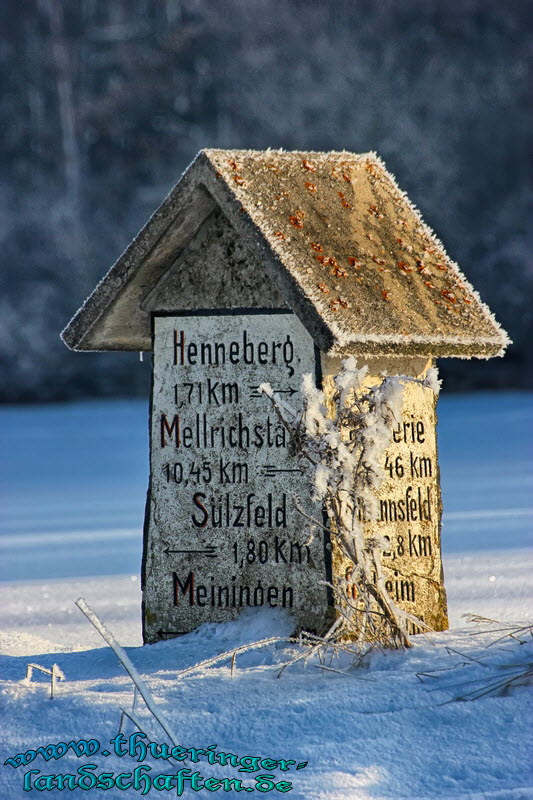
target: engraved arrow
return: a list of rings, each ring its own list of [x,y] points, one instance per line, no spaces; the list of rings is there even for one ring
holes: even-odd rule
[[[273,389],[274,392],[278,394],[288,394],[291,398],[297,391],[297,390],[289,386],[289,388],[284,390],[278,389]],[[251,397],[260,397],[263,395],[259,391],[259,386],[251,386],[248,388],[252,389]]]
[[[290,469],[278,468],[273,465],[263,465],[263,475],[267,477],[274,477],[276,473],[298,473],[303,474],[303,469],[299,468]]]
[[[194,554],[205,555],[209,557],[217,557],[216,547],[212,546],[208,546],[204,549],[198,550],[178,550],[167,547],[163,552],[168,555],[172,553],[183,554]]]

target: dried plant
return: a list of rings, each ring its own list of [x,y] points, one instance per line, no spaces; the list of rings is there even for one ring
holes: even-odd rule
[[[488,645],[490,647],[500,643],[507,639],[515,640],[521,644],[527,643],[533,636],[533,623],[529,623],[521,625],[511,622],[506,623],[479,615],[471,613],[463,615],[468,622],[482,625],[487,624],[499,626],[489,630],[493,633],[499,632],[503,634]],[[473,636],[479,635],[488,632],[485,630],[480,630],[469,634]]]
[[[401,420],[404,388],[408,382],[418,383],[438,391],[437,370],[430,370],[425,381],[405,376],[383,377],[379,384],[366,389],[364,385],[368,367],[358,369],[355,358],[348,358],[334,381],[334,391],[328,407],[323,392],[316,388],[311,375],[304,375],[302,381],[303,408],[297,411],[275,394],[269,384],[263,384],[260,389],[270,399],[280,420],[289,433],[294,453],[313,469],[314,499],[321,501],[327,513],[329,525],[327,532],[332,536],[346,566],[345,577],[331,586],[335,599],[337,618],[321,641],[331,644],[344,640],[360,643],[360,653],[373,646],[396,649],[409,647],[408,622],[427,630],[427,626],[419,619],[399,608],[386,590],[381,555],[389,546],[384,537],[364,536],[364,523],[376,519],[378,511],[377,491],[384,477],[382,464],[385,452],[391,443],[393,426]],[[296,507],[316,529],[323,529],[321,522],[308,516],[295,499]]]
[[[485,645],[486,654],[475,658],[450,647],[446,648],[450,655],[459,655],[463,660],[448,667],[424,673],[417,673],[417,677],[424,683],[427,679],[438,679],[430,691],[451,691],[452,697],[443,704],[460,701],[473,701],[489,695],[501,696],[520,686],[532,685],[533,681],[533,660],[531,656],[533,631],[533,624],[504,623],[494,619],[475,614],[465,614],[467,621],[485,627],[470,634],[472,636],[498,633],[502,634]],[[499,650],[509,654],[502,664]]]

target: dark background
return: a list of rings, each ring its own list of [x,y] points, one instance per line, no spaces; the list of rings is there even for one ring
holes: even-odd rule
[[[531,248],[526,231],[531,192],[528,158],[530,115],[527,66],[532,47],[528,27],[533,4],[525,0],[175,0],[5,0],[0,5],[0,65],[4,76],[0,104],[0,244],[3,264],[0,300],[0,401],[22,402],[146,393],[148,385],[148,365],[139,366],[137,354],[75,354],[59,341],[59,332],[202,147],[377,150],[515,342],[504,359],[481,361],[444,360],[439,363],[448,389],[524,388],[533,386],[532,330],[533,326]]]

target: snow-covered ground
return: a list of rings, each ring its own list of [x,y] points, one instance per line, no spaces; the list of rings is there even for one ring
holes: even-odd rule
[[[251,613],[232,624],[204,627],[192,635],[141,648],[139,579],[142,525],[147,478],[147,410],[144,402],[114,402],[0,409],[2,460],[0,627],[1,800],[13,800],[42,793],[23,791],[23,777],[72,773],[85,763],[97,764],[96,772],[131,772],[138,763],[127,756],[64,757],[46,762],[41,756],[17,769],[2,764],[6,758],[47,744],[93,738],[113,752],[109,741],[118,731],[120,708],[131,709],[132,684],[114,654],[73,604],[82,594],[127,650],[185,748],[216,746],[216,751],[309,763],[302,769],[265,768],[251,773],[209,764],[204,754],[198,763],[147,760],[153,776],[188,768],[205,776],[241,779],[243,787],[254,787],[257,774],[272,774],[274,782],[291,781],[290,797],[307,799],[420,798],[533,798],[530,689],[520,686],[503,695],[487,695],[471,702],[446,702],[533,660],[531,646],[507,639],[487,648],[500,634],[465,621],[467,611],[518,624],[531,619],[531,539],[533,471],[531,462],[532,396],[527,394],[475,394],[440,398],[439,443],[444,505],[443,548],[451,627],[449,632],[418,638],[409,653],[374,654],[365,669],[347,675],[321,670],[317,662],[288,668],[278,680],[276,668],[296,651],[275,645],[239,656],[233,677],[227,660],[176,679],[177,671],[244,642],[289,632],[290,620],[274,613]],[[56,662],[66,676],[50,702],[45,676],[35,672],[31,685],[22,682],[29,662],[49,667]],[[137,712],[153,742],[167,739],[140,702]],[[111,788],[105,798],[141,797],[140,790]],[[211,796],[207,788],[198,792],[186,787],[183,797]],[[153,788],[149,797],[173,796],[177,792]],[[235,787],[226,793],[222,784],[218,797],[243,796]],[[71,791],[54,789],[41,796],[66,797]],[[348,666],[341,659],[332,664],[337,670]]]

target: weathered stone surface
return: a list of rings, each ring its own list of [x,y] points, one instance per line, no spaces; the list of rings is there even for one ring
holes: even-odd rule
[[[295,628],[322,630],[327,602],[326,588],[319,583],[328,577],[327,555],[323,533],[311,535],[307,521],[293,506],[293,494],[311,516],[321,518],[321,506],[310,499],[309,476],[301,473],[296,458],[290,454],[288,437],[268,399],[257,390],[261,383],[268,382],[287,400],[297,403],[301,374],[317,370],[315,342],[292,313],[227,314],[212,315],[154,316],[154,367],[151,429],[151,482],[143,568],[144,640],[150,643],[168,635],[190,631],[204,622],[233,619],[247,606],[284,607],[295,616]]]
[[[232,225],[221,212],[213,212],[201,226],[196,234],[169,269],[162,276],[142,302],[141,307],[144,312],[191,310],[204,308],[221,309],[240,307],[283,308],[285,304],[283,297],[269,279],[256,255],[247,251]],[[201,265],[217,265],[212,270]]]
[[[393,439],[383,459],[385,477],[377,494],[380,502],[379,520],[365,523],[365,534],[386,536],[390,541],[390,549],[382,558],[389,593],[398,606],[419,618],[435,631],[448,628],[447,610],[442,568],[440,535],[442,510],[436,435],[436,398],[432,389],[413,382],[405,381],[403,415],[393,429]],[[425,359],[373,359],[358,363],[369,367],[364,386],[369,387],[381,383],[381,374],[402,375],[423,379],[433,362]],[[323,358],[325,395],[330,401],[334,390],[333,379],[340,369],[340,359]],[[348,564],[344,561],[332,537],[334,575],[345,579]],[[420,632],[415,627],[412,632]]]

